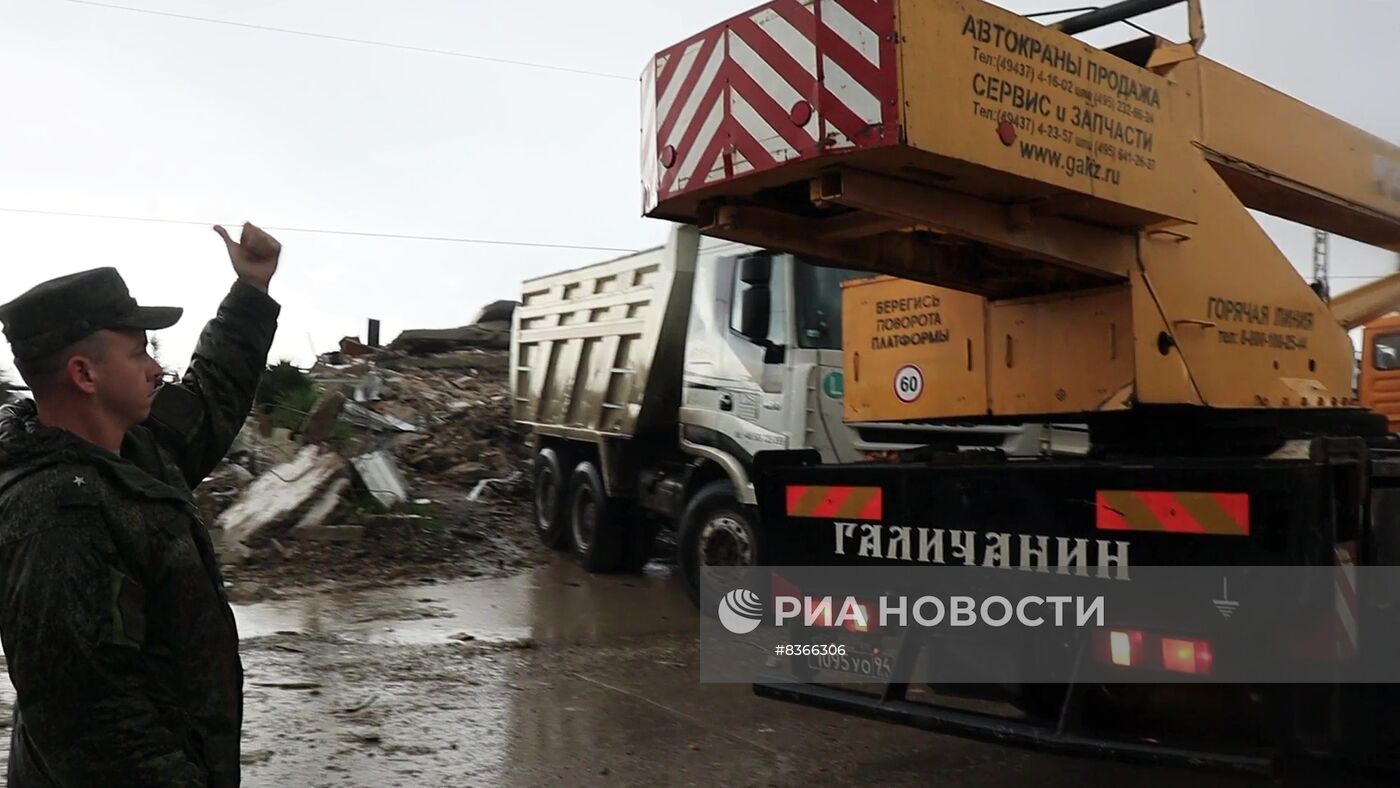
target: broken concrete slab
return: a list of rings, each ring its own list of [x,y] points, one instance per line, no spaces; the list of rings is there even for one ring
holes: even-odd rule
[[[220,515],[216,524],[224,530],[227,541],[243,542],[269,525],[284,523],[305,509],[346,468],[344,459],[333,453],[313,445],[303,447],[291,460],[271,468],[253,481],[234,504]]]
[[[366,489],[381,507],[387,510],[407,501],[409,496],[409,486],[391,455],[384,451],[377,451],[352,458],[351,463]]]
[[[194,489],[194,497],[205,523],[214,522],[220,513],[229,507],[241,494],[244,488],[254,480],[254,475],[244,467],[233,462],[223,462]]]
[[[429,329],[403,331],[389,346],[389,350],[418,355],[446,352],[467,348],[481,348],[506,351],[510,345],[510,334],[509,323],[494,323],[490,325],[471,325],[448,329]]]
[[[346,478],[338,478],[328,486],[317,501],[305,512],[292,529],[293,533],[322,525],[340,504],[344,494],[351,484],[350,480]]]

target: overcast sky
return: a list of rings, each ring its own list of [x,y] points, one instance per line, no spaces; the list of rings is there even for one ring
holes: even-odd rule
[[[206,226],[12,213],[16,209],[353,231],[634,249],[661,243],[667,226],[639,217],[637,81],[650,54],[756,4],[753,0],[634,0],[483,2],[479,0],[113,0],[144,9],[544,64],[623,77],[583,75],[158,16],[61,0],[0,0],[0,302],[47,278],[105,264],[118,267],[142,302],[186,306],[183,324],[161,334],[165,362],[182,369],[198,332],[233,279],[220,241]],[[273,355],[306,364],[346,334],[363,334],[366,317],[381,318],[386,342],[403,329],[463,325],[486,301],[515,297],[523,278],[616,256],[606,251],[547,249],[283,232],[284,262],[271,291],[285,308]],[[1400,4],[1389,0],[1205,0],[1208,55],[1382,137],[1400,141],[1400,107],[1392,83],[1400,68]],[[1336,239],[1332,266],[1338,291],[1395,266],[1394,255]],[[1284,252],[1303,270],[1310,268],[1311,230],[1270,220],[1267,225]],[[1157,31],[1184,38],[1184,10],[1166,10],[1145,19]],[[1077,5],[1060,0],[1005,0],[999,4],[1021,13]],[[8,347],[0,349],[0,369],[9,369]],[[1100,34],[1120,41],[1129,35],[1119,29]]]

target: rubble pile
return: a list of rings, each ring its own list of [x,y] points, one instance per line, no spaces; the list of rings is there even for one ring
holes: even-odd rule
[[[338,350],[323,355],[307,374],[317,394],[297,429],[272,428],[268,412],[253,414],[226,462],[195,491],[232,579],[278,586],[297,581],[415,577],[422,573],[485,574],[539,559],[524,508],[529,456],[524,433],[511,423],[507,369],[511,301],[488,306],[474,325],[448,331],[406,332],[387,349],[342,341]]]
[[[456,374],[460,370],[404,371],[392,387],[396,398],[387,402],[386,408],[398,403],[403,409],[426,415],[425,429],[398,439],[397,453],[404,465],[417,473],[446,483],[467,483],[489,478],[503,478],[526,465],[529,458],[523,435],[511,424],[509,391],[504,376],[471,370],[466,374]]]

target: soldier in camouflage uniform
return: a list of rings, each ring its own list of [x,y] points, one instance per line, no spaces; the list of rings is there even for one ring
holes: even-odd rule
[[[169,327],[182,315],[179,308],[138,306],[114,268],[97,269],[45,282],[0,308],[0,320],[33,398],[0,409],[0,637],[17,697],[8,768],[8,786],[234,786],[239,783],[242,676],[236,627],[208,536],[190,492],[221,460],[246,419],[273,338],[280,307],[266,292],[278,262],[280,244],[258,228],[246,224],[239,243],[219,227],[238,279],[203,332],[182,383],[161,386],[161,367],[148,355],[145,331]]]

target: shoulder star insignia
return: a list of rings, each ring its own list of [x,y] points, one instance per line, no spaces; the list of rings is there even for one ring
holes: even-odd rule
[[[78,475],[73,478],[73,484],[78,487],[83,487],[87,483],[85,477]]]

